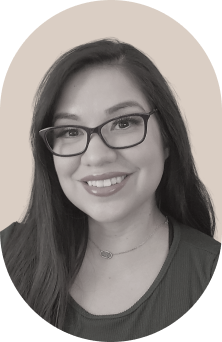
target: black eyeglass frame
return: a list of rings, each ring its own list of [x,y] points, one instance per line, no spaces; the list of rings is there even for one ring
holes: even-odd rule
[[[153,110],[147,113],[138,113],[128,114],[113,118],[96,127],[92,128],[84,127],[86,126],[74,125],[63,125],[54,127],[50,127],[40,130],[39,133],[42,138],[44,141],[47,147],[50,151],[51,153],[57,156],[63,157],[67,157],[76,156],[84,153],[87,149],[91,139],[91,135],[95,133],[98,134],[101,139],[105,144],[108,147],[112,149],[124,149],[133,147],[142,143],[145,139],[147,132],[147,124],[150,117],[150,116],[158,111],[157,109],[153,109]],[[143,118],[144,122],[144,134],[142,139],[137,143],[129,146],[117,147],[113,147],[108,144],[103,137],[101,131],[102,127],[106,125],[108,123],[115,120],[127,117],[131,116],[129,117],[135,116],[139,116]],[[71,127],[80,128],[86,131],[87,135],[87,140],[85,149],[82,152],[74,154],[66,155],[61,155],[54,152],[50,146],[46,137],[47,133],[52,130],[59,128],[63,128],[65,127]]]

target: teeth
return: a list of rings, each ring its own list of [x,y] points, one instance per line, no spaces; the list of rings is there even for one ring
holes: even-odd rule
[[[89,181],[87,182],[89,186],[102,187],[107,187],[113,185],[117,183],[121,183],[126,176],[122,176],[120,177],[115,177],[110,179],[95,181]]]

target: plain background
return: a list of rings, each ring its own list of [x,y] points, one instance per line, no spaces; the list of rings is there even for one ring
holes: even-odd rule
[[[7,149],[1,149],[1,156],[4,161],[2,182],[4,211],[1,215],[1,230],[13,222],[20,219],[27,205],[30,191],[32,170],[32,158],[29,140],[29,133],[32,115],[32,103],[34,95],[43,76],[50,66],[61,54],[77,45],[100,38],[109,37],[114,37],[130,43],[150,56],[177,94],[177,98],[190,131],[190,136],[194,157],[200,177],[208,189],[213,199],[218,217],[218,230],[222,219],[219,208],[222,184],[221,179],[222,169],[218,157],[221,152],[221,128],[222,124],[221,109],[221,98],[217,79],[213,68],[206,54],[191,34],[175,21],[163,14],[146,6],[120,1],[100,1],[80,6],[76,6],[50,19],[30,35],[20,48],[12,61],[7,73],[4,84],[1,101],[2,123],[6,128],[1,130],[1,139],[7,144]],[[20,20],[18,28],[22,27],[26,28],[26,20],[30,21],[32,19],[27,7],[23,7],[26,19]],[[13,40],[18,26],[12,20]],[[8,39],[5,51],[13,42]],[[220,239],[221,231],[217,231],[215,238]],[[5,180],[10,180],[10,184]]]

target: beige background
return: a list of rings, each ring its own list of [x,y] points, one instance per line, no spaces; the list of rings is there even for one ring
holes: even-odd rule
[[[217,226],[216,239],[221,240],[221,222],[220,201],[222,168],[219,156],[221,152],[221,110],[219,85],[212,66],[207,56],[201,47],[191,34],[175,21],[162,13],[143,5],[127,2],[111,1],[107,2],[94,2],[71,8],[53,17],[38,28],[23,44],[13,59],[5,79],[2,95],[2,124],[9,127],[1,132],[1,136],[7,143],[7,148],[1,151],[3,166],[3,174],[1,188],[4,194],[2,206],[4,210],[1,219],[1,229],[5,229],[11,222],[21,219],[28,201],[31,183],[32,167],[32,158],[28,140],[32,111],[32,100],[38,85],[45,72],[50,66],[62,53],[75,46],[95,39],[107,37],[115,37],[123,41],[130,43],[150,56],[159,69],[175,90],[180,106],[188,124],[193,151],[200,177],[208,189],[214,201],[217,217]]]

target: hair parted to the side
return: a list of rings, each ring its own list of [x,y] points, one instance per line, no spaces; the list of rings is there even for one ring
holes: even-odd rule
[[[69,287],[73,282],[81,266],[85,254],[88,237],[87,217],[66,198],[60,186],[54,166],[52,155],[45,146],[39,134],[39,130],[48,127],[52,124],[52,117],[62,88],[68,77],[78,71],[89,66],[110,65],[124,68],[132,75],[151,106],[158,109],[157,117],[164,143],[169,147],[169,156],[166,161],[163,176],[156,192],[156,201],[161,212],[210,236],[214,235],[215,223],[214,212],[208,192],[198,177],[191,151],[186,129],[177,104],[172,92],[164,78],[149,58],[141,52],[132,46],[114,39],[103,39],[76,47],[62,55],[51,67],[45,75],[40,85],[35,98],[33,120],[31,130],[31,142],[34,159],[34,173],[32,190],[28,209],[20,227],[14,231],[3,253],[6,265],[13,282],[25,301],[43,318],[58,328],[62,329],[64,323]]]

